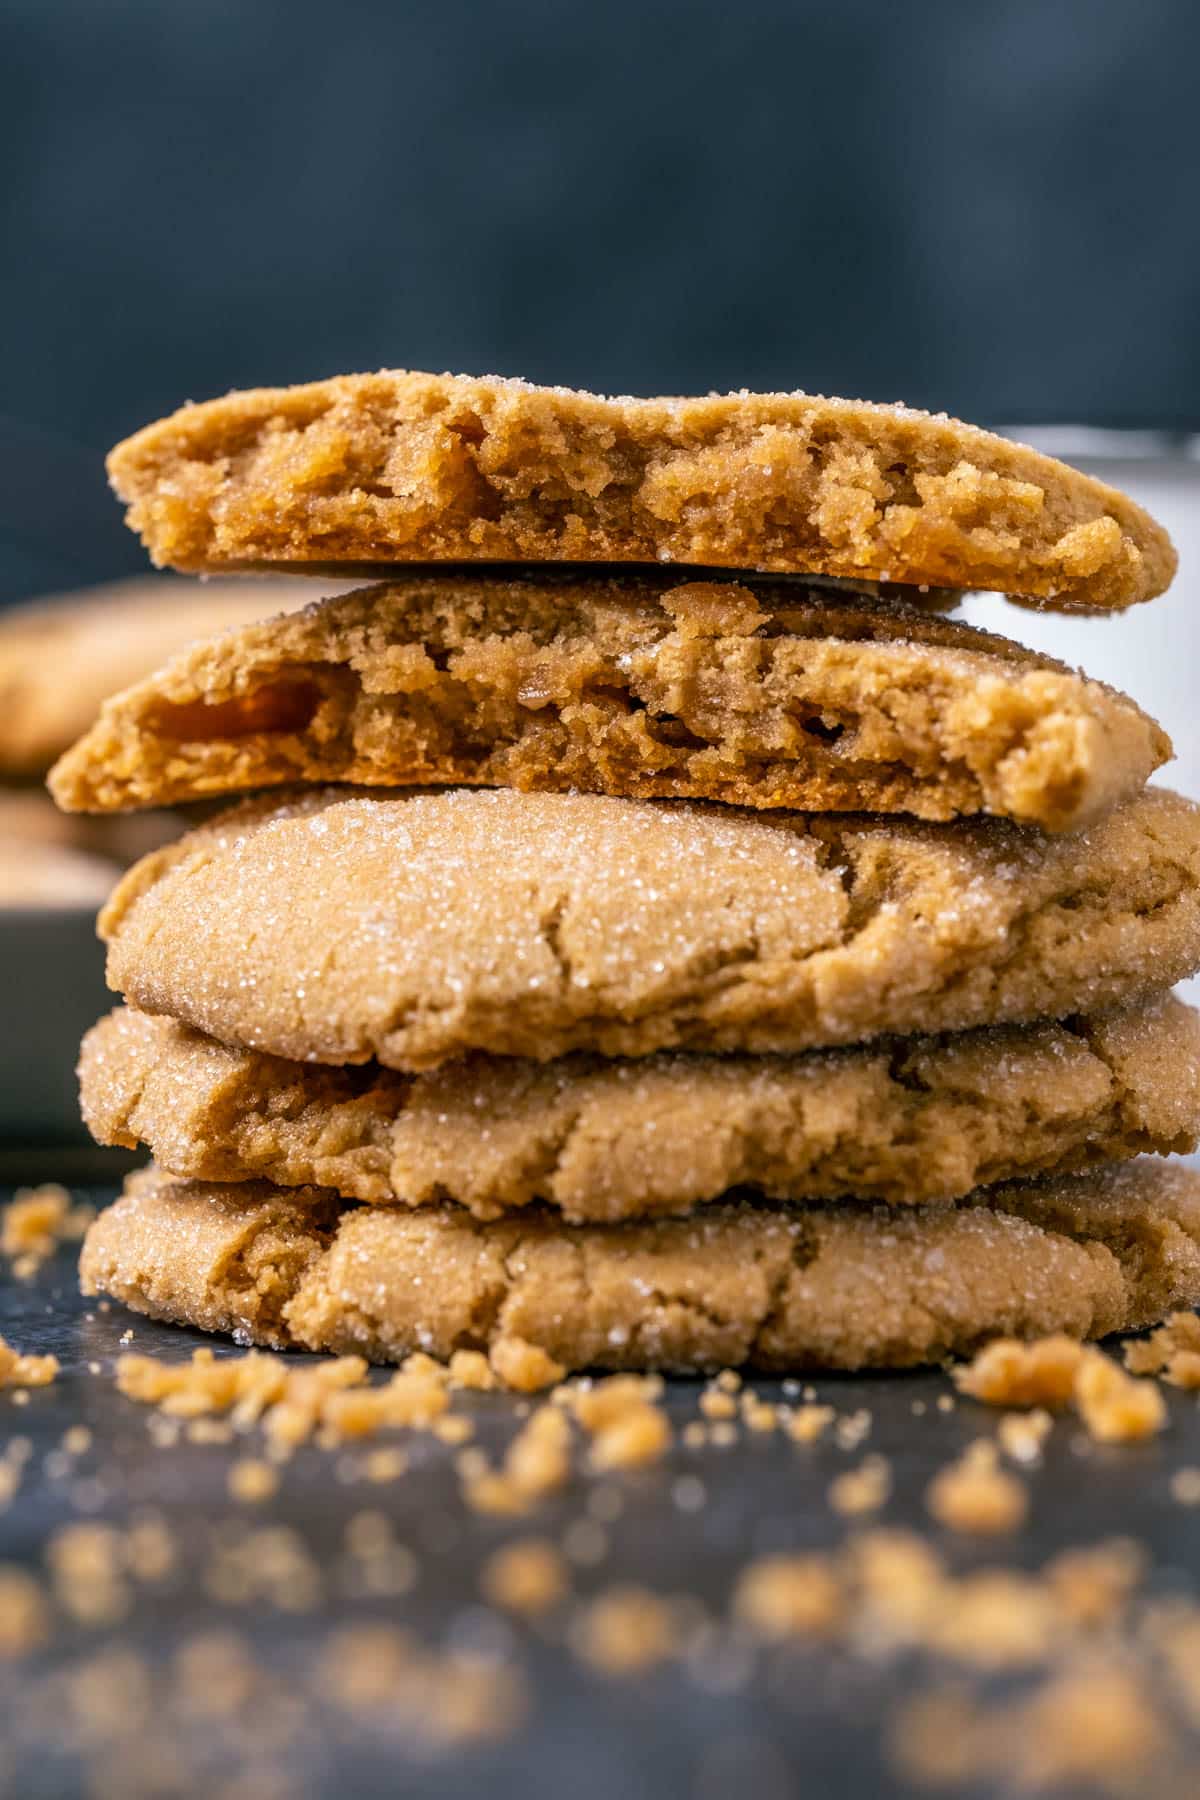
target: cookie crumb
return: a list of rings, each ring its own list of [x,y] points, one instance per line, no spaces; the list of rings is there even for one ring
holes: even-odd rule
[[[953,1378],[960,1392],[991,1405],[1060,1409],[1068,1405],[1074,1397],[1076,1376],[1085,1350],[1080,1342],[1060,1334],[1026,1343],[1016,1339],[994,1338],[968,1363],[955,1369]]]
[[[1014,1531],[1023,1523],[1028,1511],[1028,1498],[1024,1486],[1015,1476],[999,1467],[995,1447],[985,1440],[969,1446],[961,1459],[944,1467],[933,1479],[927,1493],[927,1507],[937,1522],[956,1532],[974,1535],[1001,1535]]]
[[[606,1675],[619,1676],[635,1673],[670,1659],[678,1650],[677,1633],[671,1611],[661,1598],[644,1588],[631,1585],[615,1587],[592,1602],[576,1623],[571,1637],[579,1654],[591,1667]]]
[[[1166,1406],[1161,1391],[1152,1381],[1131,1376],[1116,1363],[1098,1351],[1090,1351],[1085,1357],[1076,1377],[1075,1396],[1080,1415],[1090,1435],[1100,1442],[1123,1442],[1138,1441],[1162,1431],[1167,1422]]]
[[[805,1403],[791,1412],[786,1421],[787,1434],[795,1441],[801,1443],[813,1443],[823,1435],[834,1420],[835,1412],[831,1406]]]
[[[497,1339],[490,1349],[490,1364],[494,1373],[505,1386],[520,1392],[533,1392],[552,1387],[563,1380],[566,1370],[541,1348],[517,1336],[504,1335]]]
[[[1187,1389],[1200,1388],[1200,1314],[1179,1311],[1171,1315],[1145,1339],[1128,1340],[1123,1346],[1125,1366],[1133,1375],[1161,1374],[1170,1384]]]
[[[1200,1505],[1200,1468],[1189,1466],[1174,1471],[1169,1482],[1169,1488],[1172,1498],[1179,1504],[1186,1506]]]
[[[1146,1554],[1139,1544],[1127,1539],[1116,1539],[1093,1546],[1063,1550],[1044,1567],[1044,1580],[1060,1612],[1073,1626],[1089,1630],[1113,1622],[1119,1615],[1145,1572]]]
[[[839,1448],[849,1451],[856,1449],[869,1435],[872,1424],[872,1414],[866,1408],[862,1408],[836,1419],[834,1434]]]
[[[424,1651],[406,1632],[385,1624],[356,1624],[334,1631],[323,1648],[318,1675],[317,1690],[352,1713],[399,1718],[421,1738],[441,1747],[506,1737],[521,1724],[527,1709],[527,1696],[519,1671],[488,1659],[460,1654],[440,1655]]]
[[[13,1199],[0,1213],[0,1252],[12,1259],[14,1271],[20,1279],[28,1279],[54,1251],[59,1242],[80,1240],[95,1216],[95,1208],[89,1205],[72,1206],[70,1192],[59,1183],[47,1183],[36,1187],[17,1189]]]
[[[738,1409],[737,1404],[733,1394],[722,1388],[713,1386],[702,1392],[699,1402],[699,1409],[706,1419],[712,1420],[736,1418]]]
[[[241,1503],[259,1504],[273,1497],[278,1490],[279,1478],[277,1469],[270,1464],[256,1459],[242,1459],[233,1465],[228,1473],[227,1485],[230,1496]]]
[[[1025,1343],[1009,1339],[995,1339],[954,1374],[960,1390],[991,1405],[1061,1408],[1073,1403],[1093,1439],[1104,1442],[1134,1441],[1157,1433],[1166,1425],[1166,1408],[1161,1394],[1151,1381],[1136,1379],[1098,1349],[1060,1335]],[[1175,1353],[1171,1336],[1165,1346],[1127,1345],[1126,1357],[1141,1366],[1152,1366],[1158,1357],[1167,1364]]]
[[[989,1707],[954,1687],[905,1703],[892,1726],[890,1749],[902,1774],[937,1787],[1001,1782],[1025,1793],[1081,1787],[1121,1796],[1162,1773],[1170,1745],[1164,1721],[1145,1677],[1118,1665],[1093,1661],[1058,1672],[1015,1701]]]
[[[502,1470],[496,1471],[486,1464],[472,1463],[464,1481],[464,1497],[476,1511],[503,1514],[524,1514],[543,1497],[563,1487],[570,1475],[570,1425],[563,1411],[548,1402],[534,1411],[507,1449]]]
[[[19,1353],[0,1336],[0,1389],[19,1389],[49,1385],[56,1380],[61,1366],[55,1355],[36,1355]],[[20,1393],[16,1392],[13,1399],[20,1401]]]
[[[488,1359],[481,1351],[459,1350],[452,1353],[448,1367],[451,1387],[474,1391],[489,1391],[496,1387],[496,1378]]]
[[[570,1581],[566,1563],[557,1548],[546,1539],[526,1539],[505,1546],[493,1554],[484,1567],[482,1583],[485,1596],[493,1605],[524,1615],[538,1615],[558,1605],[569,1591]]]
[[[0,1659],[13,1659],[28,1655],[40,1648],[49,1638],[51,1625],[49,1608],[40,1583],[26,1571],[12,1565],[0,1565]]]
[[[1010,1459],[1024,1465],[1031,1465],[1040,1462],[1044,1442],[1053,1425],[1052,1415],[1040,1406],[1027,1413],[1016,1412],[1004,1414],[997,1427],[997,1439],[1001,1448]]]
[[[734,1614],[762,1635],[777,1640],[795,1636],[829,1636],[841,1623],[845,1607],[844,1587],[828,1557],[812,1554],[766,1556],[749,1565],[743,1572],[733,1593]]]
[[[45,1552],[56,1600],[63,1610],[79,1623],[91,1626],[110,1626],[121,1622],[127,1614],[131,1599],[124,1571],[121,1534],[110,1524],[76,1522],[62,1526],[48,1540]]]
[[[834,1479],[829,1488],[829,1501],[834,1510],[845,1516],[857,1516],[877,1511],[886,1503],[891,1491],[891,1467],[884,1457],[868,1455],[857,1468],[843,1472]]]

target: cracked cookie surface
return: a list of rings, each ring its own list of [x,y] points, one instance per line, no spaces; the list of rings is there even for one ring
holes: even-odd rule
[[[168,1015],[224,1041],[298,1060],[424,1069],[475,1050],[545,1060],[576,1050],[637,1057],[661,1049],[791,1052],[916,1031],[933,1032],[1106,1009],[1184,978],[1200,964],[1200,808],[1152,787],[1083,832],[1052,837],[994,820],[942,825],[746,811],[698,804],[465,789],[385,795],[318,789],[241,804],[143,861],[125,876],[101,915],[110,984],[141,1011]]]
[[[451,1199],[485,1220],[542,1200],[573,1220],[611,1221],[682,1213],[740,1187],[777,1199],[834,1199],[847,1194],[902,1206],[955,1200],[988,1183],[1046,1171],[1079,1169],[1149,1151],[1193,1151],[1200,1122],[1200,1014],[1163,996],[1101,1018],[1005,1028],[789,1058],[667,1054],[625,1063],[578,1055],[548,1064],[480,1056],[413,1078],[372,1065],[344,1068],[297,1063],[227,1046],[170,1020],[119,1009],[97,1025],[84,1041],[79,1075],[84,1116],[98,1141],[132,1148],[144,1141],[158,1164],[177,1175],[223,1183],[265,1179],[284,1187],[321,1186],[349,1200],[426,1206]]]
[[[338,597],[201,643],[105,706],[99,721],[56,767],[50,783],[60,805],[85,812],[158,805],[300,781],[392,786],[445,783],[716,800],[760,808],[901,813],[938,820],[986,812],[1057,830],[1076,827],[1138,790],[1172,751],[1165,733],[1126,697],[1002,638],[904,606],[772,583],[540,577],[424,573]]]
[[[513,380],[383,371],[285,388],[249,390],[184,408],[115,447],[108,464],[111,481],[156,562],[198,572],[242,566],[464,560],[673,562],[999,590],[1066,609],[1118,609],[1165,590],[1177,562],[1167,534],[1133,501],[1097,480],[1024,446],[939,414],[797,393],[647,399],[609,398]]]
[[[1200,1299],[1200,1175],[1180,1166],[1138,1161],[1081,1175],[1002,1185],[955,1209],[770,1208],[724,1203],[682,1220],[571,1226],[541,1211],[484,1225],[459,1208],[340,1208],[327,1192],[177,1182],[153,1169],[130,1178],[124,1196],[93,1223],[84,1242],[80,1273],[85,1294],[103,1293],[153,1316],[273,1346],[356,1353],[387,1363],[419,1349],[440,1357],[517,1338],[567,1368],[707,1370],[736,1364],[776,1370],[915,1365],[970,1351],[994,1335],[1034,1338],[1059,1331],[1081,1338],[1144,1327]]]

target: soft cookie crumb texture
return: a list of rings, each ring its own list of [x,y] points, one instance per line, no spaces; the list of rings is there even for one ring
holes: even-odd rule
[[[1009,641],[907,606],[758,581],[657,583],[647,577],[541,580],[428,574],[341,596],[192,646],[150,679],[109,701],[95,724],[54,770],[50,785],[61,806],[91,812],[179,802],[302,781],[392,787],[442,783],[714,800],[765,809],[901,812],[939,821],[984,812],[1055,830],[1076,828],[1136,791],[1172,751],[1165,733],[1124,696]]]
[[[116,447],[108,462],[112,483],[157,563],[200,572],[257,564],[318,565],[444,560],[669,562],[997,589],[1060,607],[1097,610],[1123,607],[1164,590],[1175,569],[1168,534],[1125,495],[1044,455],[940,414],[802,394],[732,394],[705,398],[613,399],[511,380],[383,371],[284,389],[256,389],[185,408]]]

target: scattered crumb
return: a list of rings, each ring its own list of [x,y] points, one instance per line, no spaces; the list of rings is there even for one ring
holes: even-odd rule
[[[526,1615],[540,1614],[559,1604],[569,1591],[570,1581],[566,1563],[554,1545],[545,1539],[527,1539],[510,1544],[495,1552],[484,1567],[482,1583],[485,1596],[491,1603],[504,1609]]]
[[[460,1443],[471,1433],[470,1420],[457,1422],[445,1416],[450,1404],[449,1368],[425,1356],[410,1357],[384,1383],[370,1384],[368,1364],[358,1356],[337,1357],[303,1368],[289,1367],[282,1359],[256,1350],[239,1357],[218,1358],[208,1348],[197,1350],[187,1364],[169,1363],[149,1356],[125,1355],[117,1360],[117,1387],[128,1397],[157,1407],[169,1417],[189,1419],[188,1435],[198,1441],[226,1441],[233,1431],[261,1422],[274,1454],[285,1454],[316,1435],[325,1447],[395,1428],[436,1430],[445,1442]],[[228,1423],[208,1419],[211,1414],[229,1414]]]
[[[885,1458],[878,1456],[867,1456],[857,1468],[843,1472],[834,1479],[829,1488],[829,1501],[834,1510],[845,1516],[856,1516],[876,1511],[884,1505],[891,1493],[891,1469]]]
[[[235,1434],[231,1422],[227,1419],[215,1419],[203,1416],[188,1421],[184,1432],[189,1442],[198,1443],[231,1443]]]
[[[0,1660],[25,1656],[40,1648],[50,1636],[50,1611],[40,1583],[24,1570],[10,1565],[0,1565]]]
[[[796,1442],[807,1443],[814,1442],[823,1435],[835,1418],[834,1408],[827,1405],[804,1404],[796,1408],[789,1416],[786,1425],[787,1432]]]
[[[1000,1535],[1016,1530],[1024,1521],[1029,1506],[1025,1487],[1015,1476],[999,1467],[994,1445],[980,1440],[969,1447],[960,1460],[945,1467],[934,1477],[927,1494],[927,1504],[931,1514],[939,1523],[956,1532],[980,1535]]]
[[[989,1670],[1013,1669],[1035,1665],[1046,1657],[1060,1633],[1060,1617],[1051,1593],[1044,1583],[1012,1569],[983,1569],[946,1584],[941,1605],[933,1612],[924,1641],[926,1649],[969,1666]]]
[[[228,1475],[227,1485],[230,1496],[241,1503],[256,1504],[269,1500],[278,1490],[279,1478],[277,1469],[267,1462],[254,1459],[243,1459],[233,1464]]]
[[[505,1386],[523,1392],[532,1392],[549,1388],[562,1381],[566,1370],[542,1349],[517,1336],[501,1336],[491,1347],[489,1360],[493,1372]]]
[[[1104,1442],[1136,1441],[1160,1432],[1167,1423],[1166,1407],[1161,1391],[1152,1381],[1136,1378],[1128,1374],[1116,1363],[1097,1351],[1091,1351],[1084,1358],[1076,1379],[1076,1405],[1091,1437]]]
[[[20,1279],[28,1279],[53,1252],[59,1242],[79,1240],[96,1214],[91,1205],[72,1206],[69,1191],[58,1183],[48,1183],[37,1187],[18,1189],[11,1203],[0,1211],[0,1252],[12,1259],[14,1271]]]
[[[1026,1696],[990,1707],[953,1688],[924,1695],[906,1703],[894,1722],[890,1747],[900,1771],[915,1780],[940,1787],[1002,1781],[1006,1791],[1043,1792],[1086,1783],[1089,1791],[1115,1795],[1133,1794],[1163,1771],[1169,1743],[1155,1697],[1144,1678],[1120,1666],[1093,1662],[1052,1675]]]
[[[125,1575],[122,1536],[113,1525],[76,1522],[60,1527],[48,1540],[45,1553],[56,1600],[65,1613],[84,1625],[107,1626],[119,1623],[127,1614],[131,1598]]]
[[[661,1377],[618,1375],[587,1385],[564,1391],[562,1401],[592,1438],[590,1463],[598,1472],[641,1466],[662,1458],[673,1440],[666,1412],[653,1403],[662,1393]]]
[[[406,1632],[383,1623],[350,1625],[332,1633],[323,1648],[317,1690],[352,1713],[396,1717],[423,1739],[442,1746],[507,1736],[522,1722],[527,1706],[524,1684],[516,1670],[490,1660],[460,1655],[441,1656],[423,1651]]]
[[[1097,1663],[1055,1675],[1020,1709],[1013,1745],[1025,1785],[1035,1788],[1091,1780],[1113,1787],[1113,1782],[1140,1778],[1152,1770],[1165,1747],[1165,1730],[1155,1699],[1146,1682],[1132,1670]]]
[[[756,1400],[749,1404],[743,1404],[742,1417],[748,1429],[761,1433],[773,1432],[779,1423],[779,1413],[776,1407],[760,1400]]]
[[[735,1397],[723,1388],[712,1387],[704,1391],[700,1397],[699,1406],[701,1412],[707,1420],[736,1418],[738,1409]]]
[[[1192,1312],[1175,1312],[1145,1339],[1127,1341],[1123,1347],[1126,1368],[1135,1375],[1162,1374],[1170,1384],[1188,1389],[1200,1388],[1200,1316]]]
[[[592,1467],[598,1471],[606,1471],[643,1466],[660,1459],[670,1447],[672,1436],[669,1422],[663,1410],[643,1404],[598,1433],[593,1441],[590,1459]]]
[[[762,1635],[776,1640],[794,1636],[828,1635],[840,1625],[845,1608],[844,1586],[829,1558],[818,1554],[768,1556],[751,1563],[743,1572],[734,1591],[733,1606],[736,1615]]]
[[[322,1569],[298,1532],[277,1524],[269,1524],[231,1536],[223,1535],[204,1574],[204,1584],[213,1601],[248,1608],[262,1602],[286,1613],[305,1613],[317,1607],[322,1593]]]
[[[996,1339],[954,1374],[959,1388],[972,1397],[992,1405],[1062,1408],[1073,1403],[1093,1439],[1106,1442],[1133,1441],[1159,1432],[1166,1424],[1166,1411],[1162,1396],[1152,1382],[1136,1380],[1101,1351],[1063,1336],[1052,1336],[1028,1344],[1010,1339]],[[1181,1352],[1161,1346],[1151,1354],[1150,1343],[1126,1346],[1126,1360],[1149,1367],[1160,1354],[1166,1362]]]
[[[876,1526],[865,1531],[851,1541],[846,1555],[858,1613],[868,1641],[886,1646],[916,1643],[927,1637],[945,1602],[948,1582],[942,1560],[932,1543],[910,1531]]]
[[[175,1545],[165,1519],[159,1513],[148,1513],[134,1518],[125,1535],[124,1546],[124,1562],[131,1574],[139,1581],[154,1584],[162,1581],[174,1570],[176,1559]]]
[[[1051,1431],[1053,1422],[1051,1414],[1043,1408],[1036,1408],[1028,1413],[1009,1412],[1000,1419],[997,1429],[997,1439],[1001,1448],[1013,1461],[1026,1465],[1032,1465],[1040,1461],[1044,1440]]]
[[[1174,1471],[1170,1478],[1169,1487],[1172,1498],[1181,1505],[1190,1506],[1200,1505],[1200,1468],[1189,1466]]]
[[[394,1446],[374,1448],[366,1454],[362,1463],[362,1473],[367,1481],[378,1484],[386,1483],[402,1476],[409,1468],[409,1459],[404,1451]]]
[[[872,1414],[866,1409],[859,1409],[836,1420],[834,1434],[839,1448],[848,1451],[858,1448],[869,1434],[872,1423]]]
[[[464,1479],[464,1497],[476,1511],[518,1515],[529,1510],[538,1500],[564,1486],[570,1475],[570,1424],[560,1408],[547,1403],[534,1411],[508,1448],[502,1470],[494,1471],[486,1463]]]
[[[1068,1549],[1055,1556],[1045,1567],[1044,1578],[1058,1608],[1072,1625],[1087,1629],[1110,1624],[1119,1616],[1145,1572],[1146,1554],[1139,1545],[1128,1539],[1117,1539],[1094,1546]]]
[[[614,1587],[591,1603],[578,1620],[572,1638],[578,1654],[595,1669],[611,1677],[632,1674],[669,1659],[678,1650],[677,1633],[670,1609],[659,1596],[638,1586]]]
[[[1014,1407],[1045,1407],[1057,1409],[1067,1406],[1074,1398],[1076,1378],[1085,1349],[1079,1341],[1057,1334],[1030,1343],[1002,1338],[991,1341],[968,1363],[954,1370],[954,1380],[960,1391],[987,1404]]]
[[[497,1384],[494,1372],[485,1355],[480,1351],[458,1350],[452,1354],[448,1366],[451,1387],[476,1391],[487,1391],[495,1388]]]
[[[433,1435],[441,1442],[454,1446],[461,1446],[471,1439],[474,1434],[474,1427],[471,1420],[463,1415],[450,1415],[436,1420],[431,1427]]]
[[[13,1348],[0,1336],[0,1388],[16,1389],[49,1385],[57,1378],[60,1366],[57,1358],[52,1355],[24,1355]],[[13,1397],[19,1399],[19,1394]]]

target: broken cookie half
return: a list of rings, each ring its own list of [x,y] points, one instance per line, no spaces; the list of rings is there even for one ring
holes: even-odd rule
[[[1007,640],[899,603],[811,590],[800,584],[528,575],[522,578],[427,572],[336,597],[193,645],[153,676],[109,701],[91,730],[57,763],[50,785],[61,807],[96,812],[165,805],[299,781],[384,786],[459,784],[721,801],[761,809],[903,813],[934,821],[987,813],[1058,832],[1085,824],[1136,792],[1173,751],[1165,732],[1127,697]]]
[[[1177,563],[1168,535],[1140,506],[1107,485],[1030,448],[940,414],[800,393],[738,393],[689,398],[611,398],[512,380],[387,370],[284,388],[262,388],[186,406],[115,447],[107,464],[113,485],[157,564],[206,573],[249,567],[305,568],[454,559],[694,564],[950,587],[989,588],[1062,609],[1117,610],[1165,590]]]

